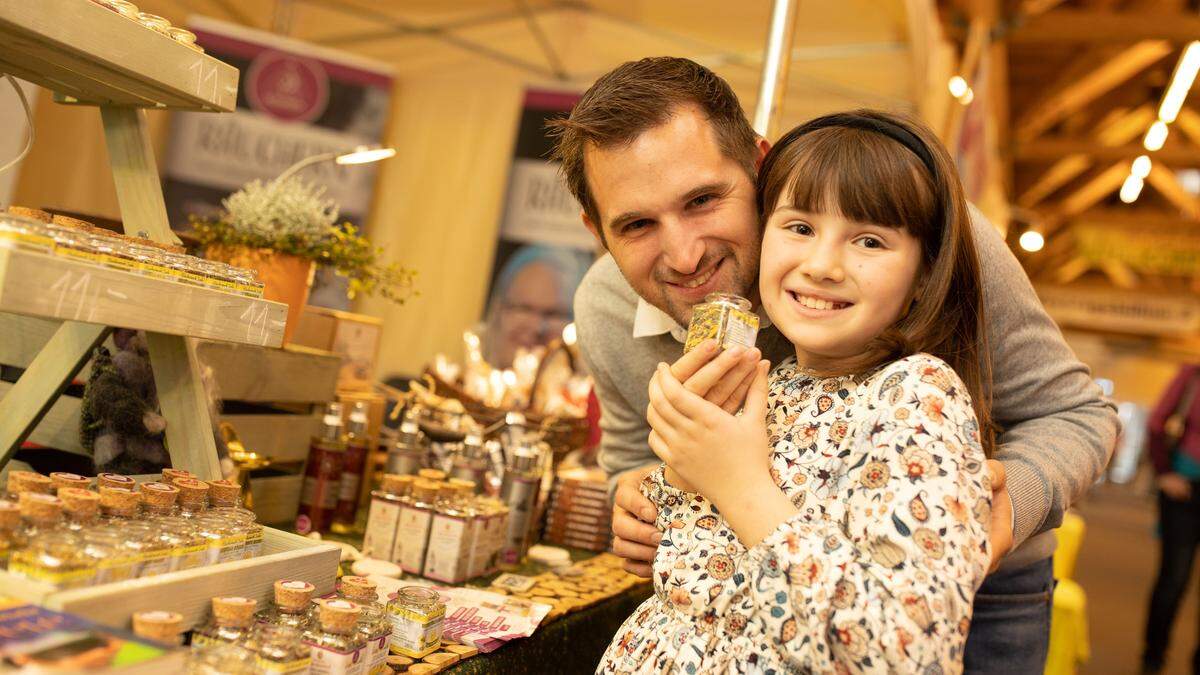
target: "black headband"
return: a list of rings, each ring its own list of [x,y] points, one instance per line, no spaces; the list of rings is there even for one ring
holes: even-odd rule
[[[831,127],[847,127],[867,130],[884,135],[903,145],[916,155],[925,165],[933,178],[937,178],[934,159],[927,147],[917,136],[900,126],[889,121],[853,113],[837,113],[820,117],[803,124],[789,132],[788,136],[801,136],[816,130]]]

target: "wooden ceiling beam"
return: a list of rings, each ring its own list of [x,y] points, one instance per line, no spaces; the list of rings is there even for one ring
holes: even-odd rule
[[[1094,174],[1082,185],[1069,194],[1048,213],[1043,223],[1043,235],[1048,238],[1056,232],[1067,222],[1078,214],[1087,210],[1117,190],[1128,176],[1130,161],[1118,161],[1107,168]]]
[[[1150,154],[1153,160],[1179,166],[1200,167],[1200,146],[1173,144],[1153,153],[1148,153],[1141,143],[1130,143],[1119,145],[1106,145],[1098,143],[1095,138],[1079,137],[1042,137],[1034,141],[1018,144],[1014,156],[1016,160],[1027,162],[1041,162],[1057,160],[1067,156],[1084,155],[1100,161],[1114,161],[1120,159],[1131,159],[1144,154]]]
[[[1047,170],[1019,196],[1018,204],[1027,208],[1031,208],[1093,166],[1093,160],[1087,155],[1080,154],[1062,158]],[[1126,143],[1139,136],[1155,118],[1155,110],[1149,103],[1132,110],[1115,112],[1106,118],[1098,127],[1096,134],[1097,142],[1107,145],[1118,145]]]
[[[1151,185],[1170,202],[1189,218],[1200,220],[1200,199],[1185,190],[1179,182],[1174,172],[1161,162],[1155,162],[1145,181]]]
[[[1132,206],[1128,208],[1105,208],[1091,209],[1078,214],[1071,219],[1071,224],[1083,224],[1115,227],[1119,228],[1140,227],[1151,227],[1162,230],[1173,229],[1196,229],[1199,223],[1194,219],[1183,217],[1176,213],[1157,209]]]
[[[1140,72],[1165,56],[1172,51],[1171,43],[1160,40],[1146,40],[1121,48],[1107,61],[1078,78],[1074,78],[1051,91],[1027,111],[1017,123],[1014,135],[1018,142],[1030,141],[1074,111],[1079,109]]]
[[[1200,145],[1200,115],[1194,110],[1189,107],[1185,106],[1180,111],[1174,123],[1192,143]]]
[[[1186,12],[1150,11],[1129,11],[1123,12],[1083,9],[1056,9],[1030,18],[1011,32],[1007,39],[1014,45],[1045,43],[1087,43],[1098,44],[1128,42],[1138,40],[1163,40],[1178,44],[1190,42],[1200,36],[1200,15]]]
[[[1019,5],[1018,13],[1026,17],[1032,17],[1042,14],[1055,8],[1063,2],[1063,0],[1023,0]]]

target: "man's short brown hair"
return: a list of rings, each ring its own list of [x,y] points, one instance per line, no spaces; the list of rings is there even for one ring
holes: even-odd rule
[[[590,219],[601,228],[598,209],[588,187],[584,163],[584,151],[587,146],[604,147],[628,143],[646,130],[665,123],[678,106],[692,104],[704,112],[712,125],[723,154],[743,166],[750,178],[754,180],[757,155],[756,135],[747,121],[740,103],[728,83],[707,68],[689,59],[673,57],[651,57],[623,64],[598,79],[585,93],[568,117],[551,121],[546,125],[557,141],[552,158],[561,161],[561,172],[568,187]]]

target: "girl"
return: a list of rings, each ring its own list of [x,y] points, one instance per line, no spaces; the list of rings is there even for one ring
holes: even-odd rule
[[[960,672],[975,590],[981,585],[990,559],[987,532],[991,495],[983,463],[993,441],[987,409],[989,376],[979,275],[963,192],[948,154],[928,128],[908,117],[870,110],[820,117],[786,134],[767,155],[760,169],[757,194],[763,225],[759,296],[773,323],[795,346],[796,354],[768,373],[763,361],[740,416],[732,416],[686,389],[662,363],[650,385],[650,446],[665,463],[642,486],[659,511],[657,524],[664,532],[654,563],[655,593],[621,627],[598,669],[602,672]]]

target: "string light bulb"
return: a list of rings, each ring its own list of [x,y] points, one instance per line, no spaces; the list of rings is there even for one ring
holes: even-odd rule
[[[1131,173],[1126,179],[1122,185],[1119,196],[1123,203],[1130,204],[1137,200],[1144,185],[1143,179]]]
[[[1021,248],[1028,252],[1036,252],[1041,250],[1044,246],[1044,238],[1042,234],[1035,230],[1028,230],[1021,235],[1019,239],[1019,244]]]

